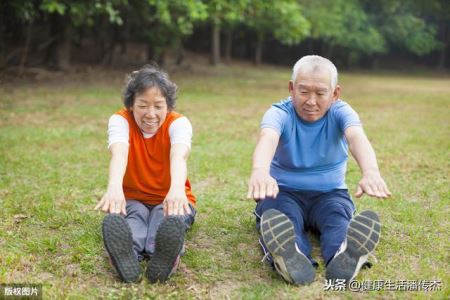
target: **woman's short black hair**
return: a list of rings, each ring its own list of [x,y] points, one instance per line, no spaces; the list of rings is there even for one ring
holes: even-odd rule
[[[128,75],[127,83],[123,95],[125,108],[130,109],[134,104],[135,96],[145,91],[149,88],[156,87],[161,91],[166,100],[167,106],[169,111],[174,109],[176,101],[176,96],[177,88],[176,84],[170,81],[168,74],[160,69],[157,65],[145,65],[139,71],[135,71]]]

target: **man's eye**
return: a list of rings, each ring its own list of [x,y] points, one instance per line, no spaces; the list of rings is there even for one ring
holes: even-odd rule
[[[155,109],[160,110],[163,108],[160,106],[156,106]]]
[[[147,106],[138,106],[138,108],[143,109],[147,108],[145,107]]]

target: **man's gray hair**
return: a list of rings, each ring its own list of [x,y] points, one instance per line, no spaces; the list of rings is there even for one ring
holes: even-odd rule
[[[295,84],[295,81],[299,72],[313,72],[325,69],[329,71],[330,75],[330,81],[332,89],[334,90],[337,84],[338,80],[338,72],[336,67],[331,61],[326,58],[316,55],[309,55],[303,57],[297,61],[293,68],[292,80]]]

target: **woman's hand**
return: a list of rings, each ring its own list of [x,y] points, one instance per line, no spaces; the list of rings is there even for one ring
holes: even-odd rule
[[[114,186],[112,187],[108,187],[108,189],[94,209],[100,209],[105,212],[121,214],[126,215],[126,202],[122,187],[123,186]]]
[[[163,203],[164,213],[165,216],[176,215],[187,215],[192,213],[189,204],[183,185],[183,188],[173,189],[171,188],[166,196]]]

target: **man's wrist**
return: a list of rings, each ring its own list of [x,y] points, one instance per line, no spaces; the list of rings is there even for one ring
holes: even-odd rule
[[[252,172],[257,171],[261,171],[269,173],[270,169],[270,167],[256,166],[255,165],[252,169]]]
[[[380,172],[378,168],[368,168],[370,169],[366,169],[362,171],[362,175],[364,176],[367,175],[376,174],[380,174]]]

